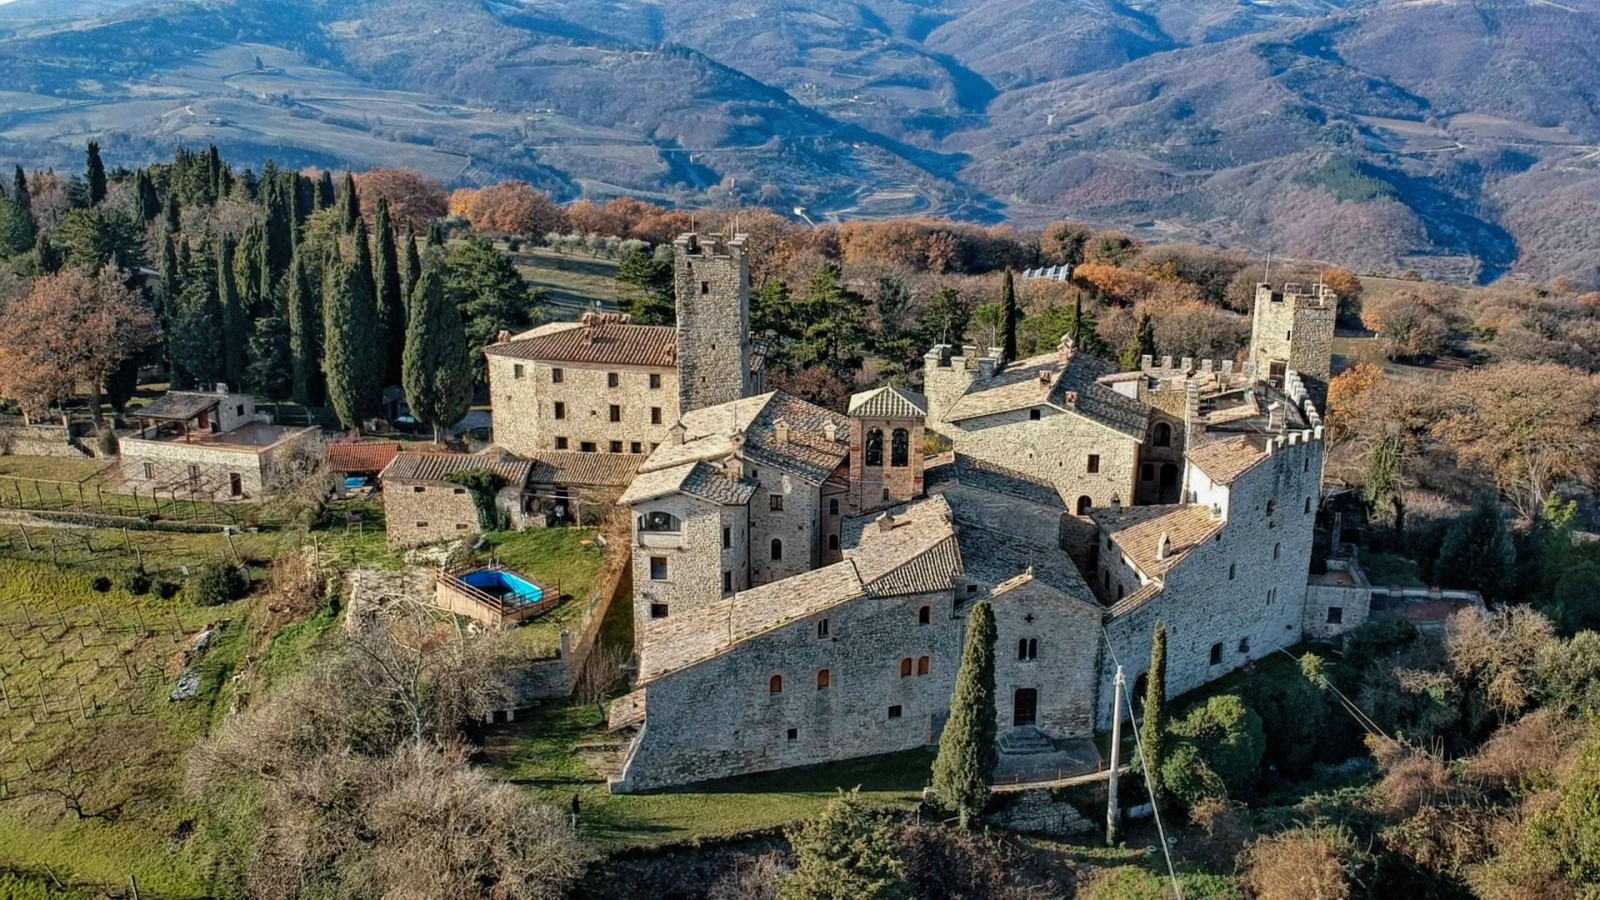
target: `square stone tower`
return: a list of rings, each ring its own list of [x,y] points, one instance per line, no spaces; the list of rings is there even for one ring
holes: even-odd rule
[[[749,272],[745,235],[736,235],[729,241],[719,234],[698,235],[690,232],[679,237],[674,245],[674,279],[677,325],[677,360],[681,415],[695,410],[747,397],[750,385]]]
[[[927,402],[923,396],[907,390],[887,386],[854,395],[849,405],[850,427],[850,505],[854,513],[859,514],[906,502],[921,496],[924,489],[924,437]]]
[[[1297,371],[1319,404],[1326,394],[1327,383],[1331,375],[1332,348],[1338,307],[1336,295],[1323,285],[1303,286],[1293,283],[1285,284],[1281,292],[1275,292],[1268,283],[1257,285],[1252,327],[1251,358],[1258,376],[1282,387],[1285,371]]]

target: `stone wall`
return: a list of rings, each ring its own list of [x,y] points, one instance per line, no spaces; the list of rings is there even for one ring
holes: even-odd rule
[[[745,463],[746,477],[753,475],[760,485],[749,503],[749,536],[748,553],[750,584],[761,585],[810,571],[820,564],[820,538],[821,505],[820,486],[770,466],[755,466]],[[773,559],[773,540],[782,543],[782,559]],[[781,497],[783,509],[772,509],[773,497]]]
[[[1140,459],[1141,442],[1081,416],[1044,407],[1039,420],[1030,419],[1029,410],[1023,409],[944,426],[957,452],[1046,481],[1055,487],[1075,513],[1078,498],[1087,497],[1093,507],[1109,506],[1114,497],[1127,504],[1133,501]],[[1090,454],[1098,456],[1098,473],[1088,472]]]
[[[1086,834],[1102,827],[1084,817],[1074,804],[1050,789],[1036,789],[1009,793],[998,798],[995,803],[996,809],[984,818],[989,824],[1016,832],[1061,837]]]
[[[633,506],[632,550],[635,647],[644,655],[656,631],[677,624],[673,617],[716,601],[722,596],[722,572],[729,571],[736,591],[750,587],[747,564],[742,556],[749,543],[746,507],[726,507],[677,493]],[[647,532],[639,530],[639,522],[653,512],[665,512],[678,520],[681,529],[676,532]],[[666,560],[666,578],[652,579],[653,557]],[[722,529],[728,527],[730,548],[723,548]]]
[[[598,366],[566,362],[545,362],[489,355],[490,399],[494,408],[494,436],[496,444],[515,454],[532,457],[545,450],[583,450],[588,443],[593,452],[647,453],[666,440],[668,431],[678,418],[677,374],[675,369],[638,366]],[[620,422],[609,421],[612,405],[619,406]],[[561,382],[554,382],[553,369],[561,369]],[[608,386],[612,374],[617,375],[618,387]],[[657,376],[659,387],[651,388],[651,375]],[[562,419],[555,418],[559,402]]]
[[[630,750],[624,774],[612,787],[620,792],[640,791],[734,775],[912,749],[934,743],[947,715],[961,654],[965,618],[956,615],[949,592],[908,597],[859,599],[757,635],[727,652],[646,685],[645,722]],[[919,625],[919,608],[931,607],[930,624]],[[818,638],[818,619],[830,619],[827,637]],[[818,672],[828,670],[828,687],[818,689]],[[928,673],[916,675],[920,658],[928,657]],[[781,676],[781,692],[771,692],[772,676]],[[902,677],[902,660],[910,659],[910,675]]]
[[[392,550],[414,547],[471,537],[480,532],[478,509],[470,492],[463,486],[441,481],[418,482],[386,480],[383,485],[383,497],[388,547]]]
[[[1080,737],[1093,734],[1099,666],[1101,609],[1082,600],[1063,597],[1061,593],[1029,577],[1022,577],[995,592],[993,603],[997,629],[995,677],[998,733],[1003,735],[1014,726],[1016,692],[1027,688],[1037,692],[1037,717],[1034,727],[1054,738]]]
[[[0,426],[0,455],[14,455],[75,458],[85,458],[92,455],[92,450],[71,433],[67,427],[47,424],[6,424]]]
[[[244,499],[262,499],[265,495],[266,473],[263,466],[263,454],[254,449],[169,441],[143,440],[125,436],[120,441],[121,466],[125,485],[131,491],[158,489],[163,492],[174,489],[182,497],[192,484],[197,495],[213,493],[220,499],[226,497],[230,489],[229,480],[234,473],[239,476]]]
[[[1287,284],[1283,292],[1273,292],[1269,285],[1258,285],[1252,326],[1251,359],[1262,378],[1270,375],[1272,362],[1282,363],[1287,369],[1299,372],[1314,396],[1321,400],[1324,396],[1331,369],[1332,350],[1337,314],[1337,300],[1333,295],[1318,288],[1299,289]]]
[[[1113,652],[1102,661],[1100,727],[1109,727],[1112,682],[1117,659],[1124,665],[1130,685],[1148,668],[1151,637],[1157,619],[1165,623],[1168,636],[1168,688],[1173,697],[1301,640],[1307,597],[1307,584],[1325,446],[1321,440],[1307,440],[1297,434],[1258,465],[1219,490],[1225,498],[1226,522],[1216,538],[1200,544],[1168,572],[1163,591],[1144,604],[1115,616],[1107,626]],[[1220,644],[1219,662],[1211,663],[1212,646]]]
[[[674,243],[674,279],[677,325],[677,355],[679,375],[679,406],[682,413],[746,397],[750,387],[749,313],[749,267],[743,235],[724,242],[720,235],[684,235]]]
[[[1369,615],[1372,599],[1372,588],[1360,566],[1352,560],[1330,559],[1327,574],[1312,576],[1308,585],[1303,622],[1303,633],[1308,640],[1330,640],[1362,624]]]

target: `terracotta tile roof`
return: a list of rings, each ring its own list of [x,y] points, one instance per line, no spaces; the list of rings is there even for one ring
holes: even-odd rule
[[[1240,437],[1214,442],[1190,451],[1187,458],[1216,484],[1228,484],[1270,456],[1262,440],[1250,437]]]
[[[327,467],[331,472],[381,472],[394,458],[401,448],[399,442],[389,441],[341,441],[328,446]]]
[[[1044,354],[1004,366],[991,378],[974,384],[946,413],[946,419],[953,422],[1044,405],[1050,405],[1074,412],[1137,440],[1143,440],[1148,425],[1149,411],[1146,406],[1100,383],[1098,379],[1115,373],[1114,367],[1079,350],[1065,353]]]
[[[923,395],[892,386],[885,386],[873,390],[857,393],[850,398],[848,410],[850,416],[868,418],[920,418],[926,415],[927,403]]]
[[[574,451],[540,451],[532,458],[531,482],[564,485],[624,487],[631,482],[639,466],[646,457],[641,454],[586,453]]]
[[[592,317],[584,322],[560,324],[568,327],[543,327],[526,332],[508,341],[490,345],[483,350],[488,355],[537,361],[628,365],[668,368],[676,365],[676,329],[670,326],[637,325],[611,317]]]
[[[1151,579],[1158,579],[1187,556],[1189,552],[1219,531],[1225,522],[1219,517],[1214,517],[1210,507],[1202,504],[1159,505],[1094,508],[1089,513],[1096,524],[1105,530],[1120,549],[1144,575]],[[1170,541],[1170,550],[1165,559],[1160,558],[1159,548],[1163,535]]]
[[[488,469],[505,478],[509,485],[522,486],[526,484],[532,465],[530,461],[504,455],[400,452],[380,474],[380,479],[386,481],[445,481],[450,474],[476,469]]]

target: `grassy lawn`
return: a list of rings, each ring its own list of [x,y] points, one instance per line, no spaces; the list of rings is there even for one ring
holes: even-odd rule
[[[67,482],[90,481],[114,464],[99,460],[84,458],[7,455],[0,457],[0,476]]]
[[[593,257],[581,252],[564,254],[545,248],[523,246],[522,250],[511,255],[513,262],[528,283],[547,292],[549,318],[553,320],[570,320],[599,304],[604,310],[617,310],[615,280],[618,264],[615,260]],[[507,249],[502,242],[500,249]]]
[[[595,540],[596,533],[592,528],[549,528],[518,532],[498,532],[487,535],[484,548],[478,553],[481,562],[496,561],[510,569],[531,578],[549,591],[558,591],[568,599],[552,610],[507,633],[509,641],[536,656],[552,654],[558,646],[560,631],[575,629],[583,614],[603,561],[603,550]]]
[[[1373,587],[1397,587],[1416,588],[1427,587],[1420,574],[1418,565],[1415,561],[1397,554],[1362,551],[1360,558],[1360,563]]]
[[[934,752],[928,749],[711,782],[686,790],[643,795],[611,795],[602,777],[584,760],[584,750],[620,742],[604,732],[601,714],[594,706],[557,706],[542,708],[518,723],[510,751],[489,762],[494,776],[521,785],[546,802],[565,809],[574,793],[582,798],[584,837],[604,851],[657,845],[783,826],[816,815],[838,790],[860,786],[871,801],[886,807],[908,809],[916,805],[930,776]]]

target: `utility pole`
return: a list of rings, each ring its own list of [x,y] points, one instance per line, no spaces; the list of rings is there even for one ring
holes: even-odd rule
[[[1107,821],[1107,846],[1117,846],[1120,834],[1120,812],[1118,802],[1118,787],[1123,698],[1125,679],[1122,665],[1117,665],[1114,686],[1114,705],[1108,788]]]

